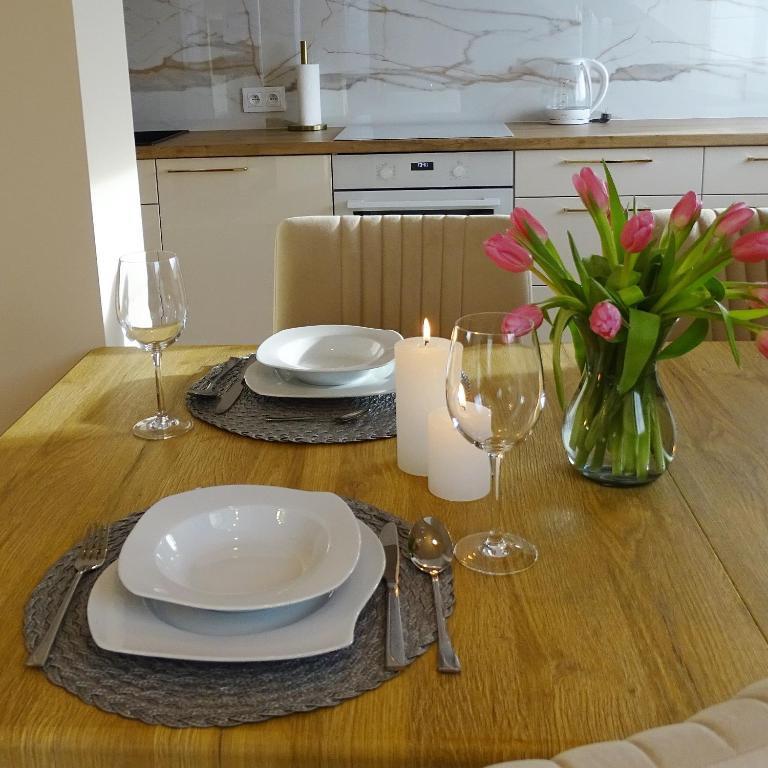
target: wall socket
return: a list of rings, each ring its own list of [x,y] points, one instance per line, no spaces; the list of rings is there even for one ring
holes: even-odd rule
[[[256,87],[242,88],[242,106],[243,112],[265,112],[286,111],[285,87],[281,86],[268,86],[266,87]]]

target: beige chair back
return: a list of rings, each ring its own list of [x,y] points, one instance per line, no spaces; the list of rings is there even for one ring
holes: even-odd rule
[[[483,240],[509,226],[508,216],[393,215],[389,216],[325,216],[289,218],[280,224],[276,237],[274,330],[314,324],[348,324],[394,329],[406,336],[420,335],[424,317],[429,319],[433,334],[448,337],[457,318],[470,312],[507,310],[530,301],[530,279],[528,274],[513,274],[500,269],[483,252]]]
[[[749,264],[734,261],[727,266],[722,278],[730,280],[764,283],[768,281],[768,262]],[[691,243],[709,228],[717,215],[722,209],[703,209],[698,222],[694,227],[687,242]],[[756,209],[756,215],[744,229],[744,233],[758,229],[768,228],[768,209]],[[654,211],[656,229],[658,235],[668,221],[671,210],[666,210]],[[711,324],[710,338],[721,341],[727,337],[722,323],[715,322]],[[738,339],[750,339],[749,331],[736,327],[735,334]],[[745,302],[734,301],[729,303],[732,308],[744,308]]]

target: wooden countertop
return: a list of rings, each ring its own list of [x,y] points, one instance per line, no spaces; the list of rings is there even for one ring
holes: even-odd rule
[[[410,520],[439,514],[457,537],[485,525],[485,502],[446,503],[429,494],[425,480],[397,470],[395,439],[343,445],[271,444],[236,436],[197,421],[191,434],[161,444],[132,437],[131,424],[154,407],[150,356],[136,350],[106,348],[90,353],[0,438],[0,610],[5,619],[0,628],[0,764],[17,768],[104,768],[285,766],[475,768],[504,759],[551,756],[562,749],[684,719],[701,708],[725,699],[747,684],[768,675],[768,571],[766,567],[768,462],[768,423],[763,403],[768,381],[768,364],[750,343],[742,343],[743,369],[736,368],[725,343],[709,342],[683,358],[662,363],[662,376],[679,427],[679,452],[667,475],[639,490],[602,488],[569,469],[560,442],[561,410],[550,403],[532,437],[505,461],[504,489],[509,527],[538,543],[542,558],[531,570],[510,578],[487,578],[458,567],[455,571],[456,609],[449,623],[465,671],[459,676],[437,674],[434,647],[383,686],[333,707],[226,729],[174,729],[148,725],[98,710],[49,682],[39,670],[26,668],[21,626],[25,601],[48,567],[81,536],[87,520],[112,521],[143,508],[166,495],[209,484],[261,483],[335,492],[370,502]],[[211,366],[244,348],[179,346],[168,351],[165,362],[168,402],[180,404],[186,386]]]
[[[294,132],[283,129],[200,131],[191,132],[153,146],[137,148],[137,159],[278,155],[336,154],[542,149],[720,146],[749,145],[768,145],[768,118],[705,119],[680,120],[614,120],[604,124],[594,123],[583,126],[554,126],[542,123],[508,123],[514,135],[504,138],[332,141],[342,128],[332,128],[317,132]]]

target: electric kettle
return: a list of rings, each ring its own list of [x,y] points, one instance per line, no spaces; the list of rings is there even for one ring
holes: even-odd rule
[[[609,76],[605,66],[596,60],[584,58],[554,60],[553,65],[551,93],[547,103],[547,112],[548,122],[554,124],[584,124],[589,122],[591,114],[603,101],[607,92],[609,81]],[[593,86],[593,76],[597,82],[596,96]]]

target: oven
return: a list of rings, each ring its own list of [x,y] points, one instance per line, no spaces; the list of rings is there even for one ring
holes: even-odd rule
[[[513,153],[509,151],[481,151],[476,152],[404,153],[352,155],[334,155],[332,159],[334,213],[338,215],[427,214],[478,215],[509,214],[513,206]]]

